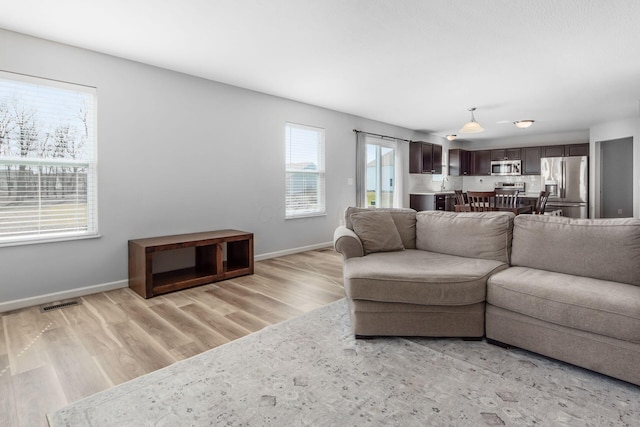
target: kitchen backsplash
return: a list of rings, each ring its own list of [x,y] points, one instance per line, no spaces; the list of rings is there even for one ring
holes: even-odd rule
[[[525,182],[525,193],[539,193],[541,188],[540,175],[523,175],[521,176],[472,176],[464,177],[463,180],[462,191],[490,191],[494,189],[497,182]]]
[[[441,187],[444,179],[444,184],[445,191],[452,191],[458,189],[465,191],[489,191],[493,190],[496,182],[525,182],[525,189],[526,193],[539,193],[541,187],[539,175],[505,176],[468,176],[462,177],[425,174],[409,174],[409,181],[408,192],[413,193],[436,192],[441,191]]]
[[[410,193],[438,192],[442,190],[443,179],[444,181],[444,187],[445,191],[452,191],[456,189],[463,189],[463,177],[457,177],[440,175],[422,174],[409,174],[409,184],[408,189]]]

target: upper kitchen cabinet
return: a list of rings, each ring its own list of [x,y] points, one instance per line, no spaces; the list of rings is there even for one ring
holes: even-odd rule
[[[422,155],[422,143],[417,142],[413,142],[409,144],[409,173],[422,173],[422,164],[423,160]]]
[[[479,150],[470,152],[469,158],[470,160],[471,175],[491,175],[491,150]]]
[[[588,142],[583,144],[579,144],[565,145],[565,156],[588,156],[589,154],[589,146]]]
[[[412,142],[410,145],[410,154],[409,165],[410,173],[417,173],[442,174],[442,146],[425,142]]]
[[[540,175],[540,169],[541,147],[527,147],[522,149],[522,175]]]
[[[437,174],[442,174],[442,153],[443,153],[441,145],[433,144],[427,144],[431,146],[431,152],[432,150],[431,159],[432,160],[431,165],[430,173]],[[423,172],[428,173],[429,167],[428,163],[424,162],[424,157],[425,147],[423,144]]]
[[[463,176],[470,175],[470,152],[462,149],[449,149],[449,175],[454,176]]]
[[[561,157],[565,155],[564,152],[564,145],[555,145],[553,146],[543,146],[541,147],[542,151],[542,157]]]
[[[575,144],[563,145],[545,146],[541,147],[542,151],[542,157],[552,157],[575,156],[589,156],[589,146],[588,142],[583,144]]]
[[[449,175],[454,176],[491,175],[491,161],[508,160],[522,160],[522,175],[540,175],[541,158],[548,157],[579,156],[589,156],[589,143],[575,144],[514,148],[468,151],[463,149],[449,149]],[[422,155],[418,157],[422,161],[423,157]]]
[[[491,161],[508,160],[522,160],[522,153],[520,148],[510,148],[508,149],[497,149],[491,150]]]

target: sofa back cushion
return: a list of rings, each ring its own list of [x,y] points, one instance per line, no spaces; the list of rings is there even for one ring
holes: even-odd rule
[[[553,216],[535,215],[519,215],[514,222],[514,231],[512,247],[512,265],[539,269],[618,282],[640,286],[640,220],[631,218],[611,219],[577,219]]]
[[[402,241],[404,248],[409,249],[416,249],[416,211],[408,208],[386,208],[372,209],[366,208],[348,207],[345,211],[345,226],[353,231],[353,225],[351,221],[351,214],[361,212],[369,212],[373,211],[378,212],[388,212],[390,213]]]
[[[360,239],[362,243],[363,249],[365,255],[377,252],[388,252],[405,250],[401,238],[394,222],[389,212],[380,212],[373,210],[369,212],[359,212],[351,214],[350,218],[354,231]]]
[[[437,211],[424,211],[416,213],[416,245],[417,249],[446,254],[466,257],[493,260],[509,263],[514,214],[509,212],[466,212],[460,213]]]

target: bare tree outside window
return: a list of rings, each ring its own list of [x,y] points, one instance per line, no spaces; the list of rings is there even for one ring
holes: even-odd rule
[[[95,91],[87,88],[24,77],[13,79],[14,75],[0,72],[0,244],[63,237],[79,236],[97,233],[95,202],[95,114]]]

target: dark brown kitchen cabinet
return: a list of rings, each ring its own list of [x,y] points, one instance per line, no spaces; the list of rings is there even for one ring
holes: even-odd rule
[[[540,169],[541,147],[526,147],[522,149],[522,175],[540,175]]]
[[[491,150],[479,150],[475,151],[472,151],[470,155],[471,175],[491,175]]]
[[[432,156],[431,173],[436,174],[442,174],[442,146],[435,144],[430,144],[432,149]],[[424,163],[423,168],[424,170]],[[423,148],[424,150],[424,145]]]
[[[565,145],[565,156],[588,156],[589,154],[589,145],[590,144],[587,143],[583,144],[577,144]]]
[[[506,160],[521,160],[522,156],[520,148],[510,148],[508,149],[497,149],[491,150],[491,161]]]
[[[456,196],[451,195],[437,194],[435,196],[435,210],[441,210],[443,211],[448,210],[447,207],[448,202],[447,204],[448,199],[451,199]]]
[[[589,146],[588,142],[583,144],[575,144],[561,145],[545,146],[541,147],[543,152],[542,157],[552,157],[575,156],[589,156]]]
[[[540,159],[544,157],[583,156],[588,156],[590,147],[588,143],[582,144],[575,144],[514,148],[468,151],[461,149],[449,149],[449,175],[454,176],[479,175],[480,176],[491,174],[491,161],[500,160],[522,160],[522,175],[538,175],[541,173],[540,168]]]
[[[542,157],[561,157],[565,155],[564,145],[556,145],[552,146],[543,146],[541,147],[542,151]]]
[[[436,193],[434,194],[410,194],[410,208],[419,211],[431,210],[454,211],[455,202],[454,201],[455,196],[452,194],[440,194]]]
[[[422,153],[422,144],[418,142],[411,142],[409,149],[410,153],[409,154],[410,158],[409,159],[409,173],[422,173],[422,164],[423,160]]]
[[[506,156],[507,160],[521,160],[522,156],[522,152],[520,148],[513,148],[511,149],[507,149],[506,152]]]
[[[470,152],[466,150],[460,149],[449,149],[449,175],[454,176],[463,176],[470,175],[470,163],[469,158]]]
[[[410,208],[419,211],[434,210],[435,196],[433,195],[411,194],[410,197]]]
[[[422,173],[432,173],[433,163],[433,150],[430,144],[422,143]]]
[[[410,160],[409,158],[410,173],[442,174],[442,146],[425,142],[412,142],[410,145]]]

